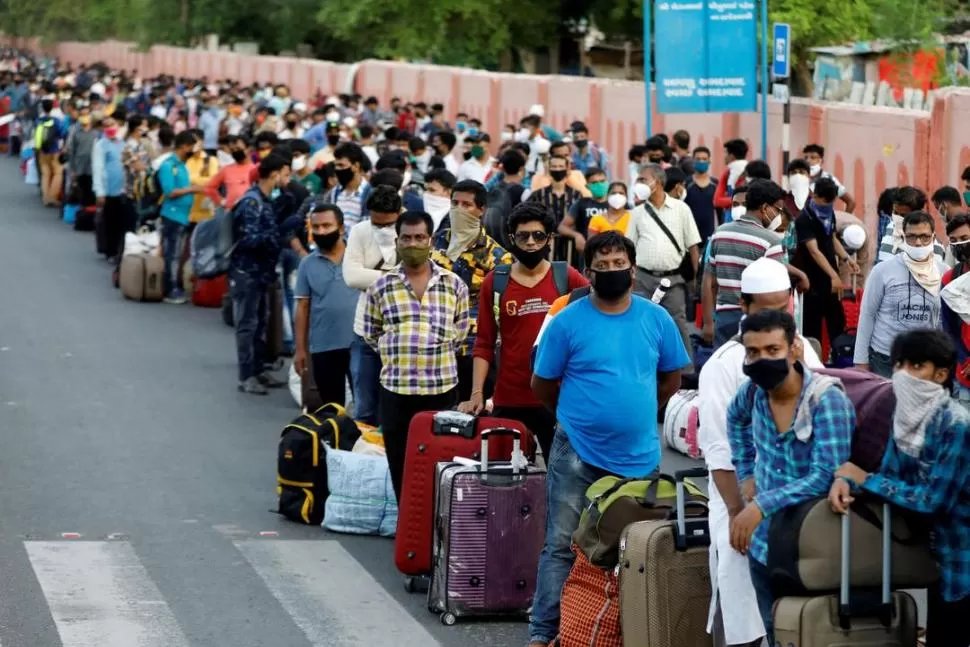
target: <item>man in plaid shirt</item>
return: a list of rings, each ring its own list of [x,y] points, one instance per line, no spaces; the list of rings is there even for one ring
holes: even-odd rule
[[[458,402],[458,374],[456,351],[467,336],[470,324],[468,286],[456,275],[430,261],[433,221],[429,214],[419,211],[407,211],[396,221],[398,255],[402,263],[379,279],[367,289],[363,323],[363,338],[382,358],[380,401],[378,415],[382,430],[391,477],[396,496],[400,498],[408,430],[413,415],[423,411],[452,409]]]
[[[795,322],[791,315],[772,310],[760,312],[743,320],[741,326],[746,358],[743,371],[752,380],[742,385],[727,412],[727,428],[733,463],[748,505],[730,521],[731,546],[749,557],[751,575],[769,644],[774,645],[772,610],[774,601],[767,570],[767,518],[782,509],[825,494],[830,487],[835,470],[848,459],[856,412],[837,379],[813,373],[796,361]]]
[[[870,474],[851,462],[839,468],[828,498],[836,512],[845,513],[853,499],[851,491],[860,489],[877,495],[893,504],[927,516],[933,533],[933,543],[941,573],[941,584],[930,590],[927,624],[927,647],[966,647],[970,640],[970,527],[970,416],[961,404],[950,396],[950,387],[957,353],[950,338],[942,330],[920,329],[900,334],[894,341],[891,354],[894,367],[893,388],[897,401],[891,438],[879,471]]]

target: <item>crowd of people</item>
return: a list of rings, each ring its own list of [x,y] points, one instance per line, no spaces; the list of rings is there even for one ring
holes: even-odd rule
[[[581,121],[560,133],[545,123],[542,105],[496,134],[485,132],[479,118],[421,102],[345,95],[296,101],[285,86],[243,86],[232,80],[138,77],[137,73],[69,65],[7,52],[0,74],[0,110],[17,115],[0,133],[15,148],[27,138],[33,142],[43,203],[55,208],[69,195],[98,210],[105,239],[98,252],[117,265],[125,233],[152,221],[161,233],[167,303],[185,303],[186,245],[193,227],[222,211],[231,212],[233,240],[229,274],[241,393],[260,395],[284,384],[266,350],[270,286],[278,285],[283,297],[285,348],[299,375],[312,374],[323,401],[343,403],[349,382],[356,419],[382,428],[394,491],[400,496],[408,426],[415,412],[456,408],[521,420],[535,435],[548,469],[548,521],[530,627],[531,645],[548,645],[558,634],[560,593],[572,563],[571,543],[590,484],[602,476],[643,477],[659,467],[658,414],[687,376],[699,373],[701,443],[711,474],[711,626],[731,646],[772,639],[772,595],[766,572],[766,519],[784,507],[830,492],[838,511],[861,489],[931,517],[943,581],[931,597],[929,646],[968,647],[970,635],[963,613],[970,609],[970,486],[966,479],[970,392],[970,291],[964,278],[970,258],[970,167],[963,174],[964,190],[942,186],[929,197],[917,187],[890,187],[878,199],[878,245],[866,245],[867,226],[854,198],[824,166],[825,148],[812,143],[785,170],[784,189],[763,160],[751,160],[745,140],[729,140],[720,152],[691,144],[690,133],[656,134],[628,150],[628,165],[617,165]],[[880,471],[869,474],[847,461],[856,412],[839,385],[814,371],[836,358],[811,340],[833,340],[855,334],[852,364],[892,380],[898,401],[889,451]],[[845,291],[861,302],[857,325],[846,326]],[[145,205],[147,182],[156,182],[161,201]],[[590,294],[561,307],[578,288]]]

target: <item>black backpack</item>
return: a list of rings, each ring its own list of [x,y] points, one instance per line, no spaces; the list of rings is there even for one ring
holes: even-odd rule
[[[329,494],[325,444],[334,449],[351,450],[361,434],[355,423],[340,405],[330,403],[311,413],[304,413],[285,426],[282,432],[278,452],[278,484],[279,506],[277,512],[292,521],[309,525],[320,525],[324,519],[325,502]]]

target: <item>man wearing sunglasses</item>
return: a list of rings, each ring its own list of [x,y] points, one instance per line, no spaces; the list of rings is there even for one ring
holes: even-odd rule
[[[486,276],[482,285],[477,320],[477,336],[473,352],[473,373],[471,396],[458,407],[463,411],[476,414],[484,410],[484,390],[489,371],[498,353],[498,368],[494,395],[495,415],[520,421],[536,436],[544,456],[548,459],[555,428],[555,415],[541,404],[531,390],[531,351],[547,312],[558,297],[589,284],[582,275],[563,261],[549,262],[552,233],[556,227],[556,220],[550,207],[538,201],[527,201],[513,208],[509,222],[510,251],[516,262],[498,266]]]

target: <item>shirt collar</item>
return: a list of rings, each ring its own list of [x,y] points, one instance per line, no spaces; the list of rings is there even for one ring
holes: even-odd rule
[[[429,259],[429,262],[431,266],[431,277],[429,278],[428,287],[442,274],[441,268],[434,262]],[[403,263],[399,263],[394,270],[395,273],[402,281],[407,282],[407,277]]]

